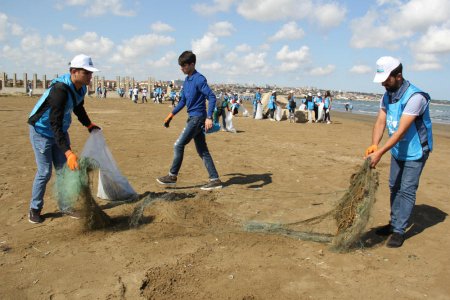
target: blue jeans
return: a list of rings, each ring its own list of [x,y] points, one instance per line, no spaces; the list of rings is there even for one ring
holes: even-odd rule
[[[32,187],[32,195],[30,205],[30,209],[33,209],[41,211],[44,204],[44,195],[46,190],[46,186],[51,177],[52,171],[52,164],[53,164],[57,173],[63,168],[66,161],[65,155],[57,145],[54,138],[46,137],[36,132],[33,126],[30,125],[29,128],[31,144],[34,152],[37,166],[37,170]],[[63,211],[68,209],[68,207],[62,207],[58,204],[60,209]]]
[[[411,214],[415,204],[416,198],[416,192],[419,184],[419,180],[429,154],[427,151],[421,159],[412,161],[402,161],[395,159],[392,155],[391,162],[389,183],[390,191],[391,219],[390,223],[394,232],[404,234]]]
[[[210,180],[218,179],[219,177],[212,158],[208,150],[205,136],[204,129],[205,117],[195,117],[191,116],[188,119],[185,127],[177,140],[174,145],[174,157],[172,165],[170,171],[170,175],[177,175],[181,167],[183,159],[185,146],[193,139],[195,143],[196,149],[200,157],[201,157],[208,172]]]

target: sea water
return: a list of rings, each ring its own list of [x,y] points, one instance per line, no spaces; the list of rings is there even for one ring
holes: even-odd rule
[[[376,116],[379,110],[380,106],[380,101],[372,101],[354,100],[356,101],[348,100],[338,100],[334,99],[332,103],[332,110],[341,111],[346,112],[345,104],[350,104],[353,108],[350,112],[350,109],[348,112],[368,115],[372,115]],[[433,122],[439,123],[450,124],[450,100],[448,104],[444,103],[433,103],[433,100],[430,105],[430,115]]]

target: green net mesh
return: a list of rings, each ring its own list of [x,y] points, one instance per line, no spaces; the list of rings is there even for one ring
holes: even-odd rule
[[[96,161],[90,158],[82,157],[79,161],[79,169],[74,171],[70,170],[67,166],[58,171],[55,183],[55,194],[60,210],[65,211],[76,211],[80,213],[83,218],[84,224],[84,228],[87,230],[99,229],[107,227],[111,222],[109,217],[98,205],[94,199],[91,192],[92,172],[98,168],[98,165]]]
[[[370,160],[366,160],[360,168],[358,172],[352,175],[350,181],[350,185],[346,192],[337,203],[333,209],[321,215],[305,220],[297,222],[285,224],[278,224],[253,221],[245,224],[244,229],[250,232],[260,232],[264,233],[285,235],[303,240],[327,243],[331,243],[331,249],[340,252],[344,252],[353,248],[361,238],[369,219],[371,210],[375,200],[375,195],[378,185],[378,172],[370,167]],[[323,228],[322,223],[334,223],[336,229],[332,232],[323,232]]]

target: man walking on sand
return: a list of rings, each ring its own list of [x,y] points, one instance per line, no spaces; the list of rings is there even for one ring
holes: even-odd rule
[[[379,113],[373,129],[371,146],[366,149],[365,156],[371,158],[371,166],[375,167],[386,152],[391,150],[391,160],[389,184],[391,213],[390,222],[376,231],[377,234],[386,236],[391,235],[386,245],[392,248],[401,247],[405,239],[405,233],[416,199],[416,193],[422,171],[433,146],[432,127],[429,110],[430,96],[403,78],[402,71],[403,67],[398,59],[388,56],[384,56],[377,60],[377,69],[374,82],[381,83],[385,87],[386,91],[381,100]],[[386,126],[388,130],[389,138],[383,146],[379,147]]]
[[[71,150],[68,130],[71,124],[72,111],[77,116],[79,121],[90,131],[101,129],[91,122],[84,108],[84,97],[87,92],[87,87],[91,80],[93,72],[99,71],[93,65],[91,57],[81,54],[74,57],[70,63],[70,73],[60,76],[52,81],[49,88],[38,101],[30,114],[28,121],[30,138],[37,165],[37,172],[34,179],[29,214],[29,223],[41,223],[45,219],[40,215],[44,204],[44,196],[47,184],[50,179],[53,165],[57,173],[61,170],[66,162],[68,166],[72,171],[78,168],[77,156]],[[64,213],[76,218],[70,207],[64,207],[59,203],[59,209]]]
[[[182,164],[185,146],[194,138],[196,149],[200,157],[203,161],[209,175],[209,182],[200,189],[205,190],[222,189],[222,184],[207,146],[205,133],[212,128],[213,124],[212,119],[216,101],[216,97],[208,85],[206,78],[195,69],[196,59],[196,55],[190,51],[184,51],[179,57],[178,62],[183,73],[187,75],[183,85],[183,93],[177,105],[167,117],[164,121],[164,127],[168,127],[173,117],[185,106],[187,106],[187,112],[189,116],[185,127],[181,133],[174,146],[174,155],[173,162],[168,175],[157,178],[157,182],[163,185],[175,185],[177,181],[177,177]],[[208,111],[206,111],[206,99],[208,99]]]

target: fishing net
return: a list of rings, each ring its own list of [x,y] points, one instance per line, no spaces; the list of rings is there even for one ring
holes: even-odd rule
[[[176,201],[184,199],[191,198],[195,197],[195,194],[189,193],[174,193],[162,192],[160,193],[150,192],[147,196],[142,199],[139,203],[137,203],[129,219],[129,228],[136,228],[143,223],[142,221],[144,218],[144,211],[146,207],[152,204],[157,201]]]
[[[358,172],[352,175],[350,181],[350,186],[342,197],[331,210],[321,215],[305,220],[298,222],[282,224],[266,223],[253,221],[248,223],[244,226],[245,230],[251,232],[259,232],[273,234],[277,234],[297,238],[302,240],[319,242],[331,244],[331,249],[340,252],[346,252],[353,248],[358,242],[363,234],[369,219],[371,210],[375,201],[375,195],[378,185],[378,172],[370,167],[370,160],[368,159],[363,163]],[[334,234],[327,232],[324,229],[328,228],[327,222],[329,224],[334,223]]]
[[[80,213],[84,222],[84,226],[85,230],[92,230],[105,228],[111,224],[111,221],[108,215],[101,209],[93,198],[91,190],[92,174],[94,170],[98,169],[98,163],[93,159],[82,157],[79,161],[79,169],[72,171],[66,166],[62,169],[58,171],[55,183],[55,194],[59,207],[63,211],[76,211]]]

